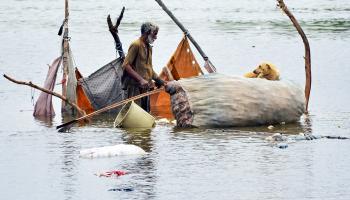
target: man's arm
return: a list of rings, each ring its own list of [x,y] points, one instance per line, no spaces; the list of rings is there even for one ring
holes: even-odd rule
[[[133,69],[130,65],[131,64],[126,64],[124,67],[124,71],[127,72],[128,75],[139,83],[141,87],[146,87],[148,84],[149,83],[145,80],[134,70]]]

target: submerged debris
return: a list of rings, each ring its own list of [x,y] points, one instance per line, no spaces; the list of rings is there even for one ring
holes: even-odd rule
[[[286,141],[288,139],[285,135],[284,137],[281,133],[276,133],[271,136],[266,137],[265,140],[269,141],[270,142]]]
[[[342,140],[349,139],[348,137],[336,136],[325,136],[325,138],[330,139],[338,139]]]
[[[286,143],[279,143],[275,145],[277,146],[275,147],[281,148],[279,149],[284,149],[288,147],[288,144]]]
[[[134,191],[134,189],[130,187],[126,187],[124,188],[115,188],[107,190],[109,191],[120,191],[129,192]]]
[[[288,143],[285,142],[291,141],[310,140],[320,139],[324,138],[331,139],[339,139],[343,140],[346,139],[350,139],[350,138],[341,136],[328,136],[314,135],[306,133],[300,133],[297,135],[291,135],[287,136],[283,135],[280,133],[276,133],[272,135],[265,138],[265,140],[272,144],[272,145],[282,149],[284,149],[288,147]]]
[[[115,176],[117,177],[122,176],[127,174],[127,172],[119,170],[114,170],[110,171],[94,174],[100,177],[110,177]]]

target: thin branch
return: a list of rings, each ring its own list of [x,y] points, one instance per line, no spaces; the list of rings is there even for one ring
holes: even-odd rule
[[[305,112],[308,113],[308,108],[309,100],[311,89],[311,83],[312,79],[311,72],[311,56],[309,43],[307,38],[304,32],[299,24],[293,15],[288,9],[283,0],[277,0],[278,4],[278,5],[283,11],[290,19],[295,27],[302,38],[304,44],[305,52],[305,58],[304,56],[305,62],[306,81],[305,86],[305,91],[306,105]]]
[[[57,93],[46,89],[38,86],[34,84],[30,81],[29,82],[19,81],[12,78],[5,74],[3,74],[4,77],[10,81],[15,83],[17,84],[26,85],[44,92],[52,95],[61,99],[73,107],[78,111],[81,116],[85,116],[86,115],[85,111],[80,108],[74,103],[70,102],[66,97],[61,95]]]
[[[105,107],[93,112],[81,117],[65,123],[60,125],[56,127],[56,129],[60,129],[59,132],[66,132],[67,129],[73,124],[82,120],[88,119],[94,116],[109,110],[113,109],[117,107],[125,104],[129,102],[134,101],[143,97],[149,96],[153,94],[160,93],[158,92],[164,91],[164,87],[140,94],[136,96],[131,97],[127,99],[117,102]],[[68,126],[68,128],[64,128],[67,126]]]
[[[125,7],[123,7],[121,12],[118,18],[115,26],[117,27],[115,28],[118,28],[123,17],[124,11],[125,11]]]
[[[123,58],[125,57],[125,54],[122,47],[122,44],[119,37],[118,32],[118,28],[123,17],[124,12],[125,8],[126,7],[123,7],[121,12],[117,20],[116,25],[113,25],[110,15],[107,16],[107,22],[109,29],[109,30],[113,37],[115,41],[116,49],[120,57]]]

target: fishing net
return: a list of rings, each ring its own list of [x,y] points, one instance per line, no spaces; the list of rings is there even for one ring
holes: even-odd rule
[[[298,85],[289,81],[271,81],[263,79],[251,79],[240,77],[227,76],[215,73],[177,81],[168,82],[167,90],[171,95],[172,110],[177,121],[177,125],[181,127],[195,126],[196,127],[221,127],[250,126],[270,124],[295,122],[299,120],[304,111],[305,105],[305,99],[303,89]]]
[[[197,76],[203,73],[202,72],[201,69],[191,50],[188,40],[186,36],[184,36],[180,43],[168,62],[159,75],[163,80],[178,80],[181,78],[185,78]],[[165,92],[160,92],[162,93],[155,94],[151,96],[151,113],[157,117],[174,118],[172,114],[171,109],[170,96]]]
[[[88,77],[79,79],[79,82],[94,109],[97,110],[116,102],[123,100],[125,94],[122,88],[121,79],[123,72],[121,65],[123,61],[119,58],[107,64],[89,76]],[[114,113],[118,112],[120,108],[119,108],[108,111]]]

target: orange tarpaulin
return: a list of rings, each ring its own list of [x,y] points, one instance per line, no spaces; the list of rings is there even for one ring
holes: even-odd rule
[[[91,104],[82,87],[78,81],[78,84],[76,88],[77,103],[78,107],[85,111],[87,115],[88,114],[94,112],[94,109]],[[75,73],[77,81],[78,80],[83,77],[82,76],[80,72],[79,72],[77,68],[76,68]]]
[[[190,48],[188,40],[186,36],[184,36],[180,43],[168,62],[159,75],[162,79],[167,81],[174,80],[178,80],[181,78],[185,78],[197,76],[203,74],[203,73]],[[174,118],[171,110],[170,95],[165,92],[162,92],[157,94],[151,95],[151,112],[154,116],[158,117],[167,118],[169,119]]]

